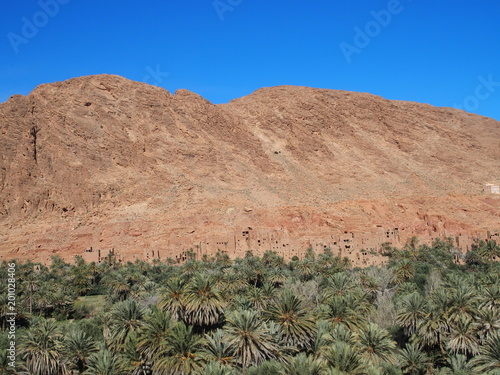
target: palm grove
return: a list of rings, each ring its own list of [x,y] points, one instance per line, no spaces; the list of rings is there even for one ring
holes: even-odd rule
[[[336,257],[327,249],[320,255],[309,250],[303,260],[293,259],[288,262],[270,251],[260,258],[248,252],[245,258],[232,261],[224,253],[196,260],[193,252],[182,266],[170,261],[141,262],[119,264],[110,259],[100,264],[86,263],[79,257],[74,265],[66,263],[56,256],[49,267],[28,262],[17,264],[17,372],[8,366],[6,327],[7,285],[1,285],[1,320],[0,373],[19,373],[43,375],[74,374],[202,374],[206,375],[249,374],[326,375],[345,374],[500,374],[500,266],[495,260],[500,258],[500,247],[492,241],[480,244],[466,256],[464,265],[454,264],[451,242],[438,240],[430,247],[413,241],[402,249],[386,248],[391,260],[385,268],[352,269],[349,261]],[[8,267],[4,261],[0,271],[5,274]]]

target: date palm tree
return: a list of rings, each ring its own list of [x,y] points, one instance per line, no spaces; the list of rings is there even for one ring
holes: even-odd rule
[[[427,302],[423,296],[417,292],[415,292],[410,294],[403,297],[400,302],[400,306],[399,311],[396,318],[399,325],[404,328],[406,334],[409,336],[416,332],[418,326],[428,315],[428,307]]]
[[[489,262],[489,272],[491,273],[492,272],[493,262],[495,259],[500,259],[500,247],[496,242],[492,240],[485,241],[487,242],[481,241],[481,242],[478,249],[478,255]]]
[[[218,362],[208,362],[206,366],[202,371],[203,375],[237,375],[238,373],[235,369],[224,365]]]
[[[480,340],[483,341],[492,333],[500,330],[500,309],[496,308],[494,309],[484,308],[479,310],[475,317],[476,322],[475,327]]]
[[[496,331],[490,335],[480,348],[480,355],[472,359],[472,363],[476,369],[485,373],[489,371],[495,371],[500,372],[500,332]]]
[[[184,298],[184,307],[185,309],[183,318],[186,323],[203,328],[206,328],[218,324],[223,314],[223,301],[218,289],[216,289],[213,282],[207,277],[197,274],[188,286]]]
[[[364,307],[362,307],[363,302],[351,295],[349,295],[344,297],[338,296],[332,298],[325,307],[326,309],[324,316],[334,326],[341,324],[352,330],[362,327],[366,324],[366,316]]]
[[[445,338],[449,331],[450,327],[450,321],[448,313],[450,305],[450,297],[448,292],[443,288],[437,288],[431,296],[430,301],[429,313],[424,320],[419,322],[414,339],[416,344],[430,348],[434,346],[438,346],[443,357],[447,356],[443,345]]]
[[[449,337],[447,339],[447,343],[446,345],[450,352],[454,354],[475,355],[479,353],[479,344],[475,329],[475,325],[471,319],[466,317],[462,317],[457,321],[450,325]]]
[[[464,318],[473,319],[473,318],[477,312],[478,298],[478,292],[471,286],[464,282],[460,282],[456,287],[452,289],[448,299],[449,304],[447,314],[450,322],[458,321]]]
[[[247,368],[251,365],[258,365],[267,359],[276,359],[280,354],[280,348],[269,332],[269,328],[260,318],[256,311],[247,310],[245,311],[235,311],[228,315],[226,324],[224,331],[229,348],[233,351],[236,361],[241,364],[243,371],[243,375],[247,373]]]
[[[231,302],[234,297],[245,291],[248,285],[245,280],[244,275],[234,271],[234,268],[232,268],[227,270],[224,275],[223,281],[220,286],[221,294],[226,302]]]
[[[316,275],[318,271],[317,269],[317,265],[314,259],[307,258],[301,261],[298,261],[295,267],[299,274],[299,276],[302,281],[306,281],[310,280]]]
[[[272,302],[264,313],[264,317],[277,323],[280,329],[280,343],[287,347],[295,347],[302,350],[310,347],[314,339],[316,332],[316,326],[314,320],[306,308],[302,299],[293,293],[289,288],[282,292],[280,296]]]
[[[336,374],[363,375],[367,374],[366,369],[366,365],[363,361],[359,352],[351,345],[342,341],[340,341],[333,344],[329,349],[325,355],[327,365],[331,368],[327,373]]]
[[[62,336],[54,321],[40,318],[27,332],[20,347],[22,359],[25,360],[25,365],[29,372],[34,375],[57,375],[66,373],[66,364],[62,355]]]
[[[370,364],[377,365],[384,361],[391,363],[395,363],[395,352],[396,344],[392,339],[387,331],[375,324],[371,323],[369,325],[354,333],[355,347],[365,362]]]
[[[184,309],[185,311],[184,303],[186,284],[184,280],[180,278],[171,278],[167,283],[161,296],[159,303],[159,307],[165,311],[171,314],[175,320],[182,320],[184,316]]]
[[[280,371],[280,375],[322,375],[325,367],[323,362],[318,360],[311,356],[308,356],[304,353],[300,353],[294,357],[285,365],[283,370]]]
[[[1,324],[1,331],[4,332],[6,327],[7,318],[9,317],[7,314],[13,311],[10,310],[14,307],[9,306],[8,296],[7,292],[4,288],[3,290],[0,290],[0,319],[2,323]]]
[[[409,343],[399,352],[400,362],[401,369],[404,371],[404,374],[413,375],[424,375],[427,371],[427,369],[431,361],[427,354],[421,350],[418,346]]]
[[[449,364],[450,370],[449,372],[444,372],[443,375],[480,375],[481,373],[474,369],[472,363],[467,361],[467,357],[465,355],[457,354],[447,359],[447,363]]]
[[[144,309],[134,300],[128,300],[115,304],[111,312],[110,339],[111,348],[117,349],[126,344],[129,338],[129,335],[133,332],[137,332],[141,326],[144,313]]]
[[[123,301],[127,299],[130,295],[132,291],[132,283],[129,277],[122,272],[124,271],[119,270],[112,272],[108,272],[103,278],[103,285],[107,288],[110,298],[112,302],[119,301]]]
[[[351,293],[357,286],[355,280],[351,274],[347,272],[341,272],[334,274],[327,279],[326,278],[325,293],[324,291],[326,297],[345,296]]]
[[[500,309],[500,286],[496,284],[493,284],[488,286],[481,289],[480,292],[479,299],[480,305],[478,306],[482,309],[489,309],[491,310]]]
[[[331,325],[328,321],[324,320],[319,320],[316,324],[316,333],[315,338],[312,344],[307,353],[313,356],[317,359],[321,358],[327,349],[329,345],[333,343],[334,341],[330,332]]]
[[[165,311],[154,305],[146,316],[144,321],[138,331],[138,335],[137,350],[143,357],[150,361],[154,359],[164,348],[164,341],[170,332],[173,324],[170,313],[164,312]]]
[[[15,375],[16,371],[14,367],[10,366],[9,353],[6,349],[2,348],[1,350],[0,348],[0,374],[5,375]]]
[[[63,344],[63,352],[67,358],[71,360],[73,365],[79,373],[83,373],[86,368],[86,363],[89,356],[93,353],[97,351],[97,347],[92,337],[89,336],[86,332],[79,328],[74,328],[65,333]]]
[[[256,310],[261,312],[265,309],[266,305],[266,301],[264,300],[263,293],[261,288],[255,287],[252,285],[250,285],[247,290],[246,297],[251,303],[252,304],[252,308]]]
[[[156,372],[161,375],[168,375],[172,374],[179,375],[188,375],[198,373],[202,368],[205,358],[205,354],[202,349],[203,342],[202,338],[194,333],[192,327],[188,327],[182,322],[177,322],[165,339],[165,348],[163,352],[158,353],[156,360],[153,367]]]
[[[35,293],[39,288],[39,284],[40,282],[39,278],[33,270],[34,269],[29,269],[26,273],[22,278],[21,284],[23,289],[27,292],[28,296],[29,313],[32,314],[33,308],[33,297]]]
[[[214,362],[218,362],[225,366],[233,364],[234,360],[234,356],[232,351],[224,337],[224,333],[220,328],[210,333],[205,336],[205,341],[203,346],[203,350],[206,354],[206,358],[210,361]]]
[[[90,355],[87,362],[87,369],[84,374],[89,375],[123,375],[128,374],[129,367],[120,354],[115,353],[111,351],[102,344],[98,348],[97,352]]]
[[[407,281],[414,276],[415,272],[414,264],[408,259],[401,259],[400,261],[396,263],[393,267],[393,269],[395,273],[395,280],[396,284],[400,284],[406,281]]]

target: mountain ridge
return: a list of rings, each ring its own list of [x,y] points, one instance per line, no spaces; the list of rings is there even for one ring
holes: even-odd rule
[[[201,236],[247,226],[275,227],[310,235],[327,233],[330,227],[318,227],[315,215],[339,230],[359,230],[372,227],[377,223],[408,228],[413,234],[428,233],[436,224],[425,224],[424,215],[441,216],[443,224],[464,232],[498,228],[500,209],[497,197],[481,195],[484,184],[498,178],[500,127],[497,121],[450,108],[436,108],[426,104],[388,100],[371,94],[291,86],[262,88],[247,96],[217,106],[195,93],[182,89],[173,94],[164,89],[112,75],[99,75],[40,85],[27,96],[16,95],[0,106],[0,145],[4,151],[0,163],[0,254],[37,258],[39,253],[56,252],[70,256],[89,246],[119,247],[130,253],[161,246],[162,233],[177,236]],[[145,240],[128,244],[116,234],[124,223],[142,228],[136,230],[159,238],[156,244]],[[69,234],[75,230],[87,233],[81,240]],[[392,207],[402,205],[408,214]],[[98,226],[108,229],[101,233]],[[359,209],[359,205],[373,208]]]

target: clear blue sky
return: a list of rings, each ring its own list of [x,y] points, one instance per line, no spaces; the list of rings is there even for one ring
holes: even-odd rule
[[[0,103],[17,93],[28,94],[37,84],[64,80],[76,76],[106,73],[121,75],[133,80],[144,81],[163,87],[172,92],[180,88],[191,90],[218,104],[248,94],[261,87],[287,84],[373,93],[391,99],[416,101],[444,107],[459,105],[470,111],[500,120],[500,0],[437,1],[433,0],[349,1],[345,0],[289,1],[249,0],[153,0],[146,2],[124,0],[118,1],[49,0],[35,1],[3,1],[0,17]],[[359,36],[359,31],[369,35]]]

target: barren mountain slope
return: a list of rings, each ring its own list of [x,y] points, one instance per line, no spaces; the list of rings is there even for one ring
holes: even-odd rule
[[[0,255],[36,258],[40,253],[59,252],[67,256],[79,253],[87,246],[114,247],[129,253],[160,247],[172,236],[198,237],[246,226],[281,228],[292,232],[312,234],[336,230],[362,230],[378,224],[406,227],[416,233],[442,226],[459,231],[499,228],[500,200],[481,194],[482,184],[499,178],[500,152],[500,124],[494,120],[452,109],[413,103],[390,101],[366,94],[288,86],[262,89],[224,105],[214,105],[188,90],[179,90],[174,96],[162,89],[116,76],[102,75],[84,77],[39,86],[27,97],[16,95],[0,106]]]

